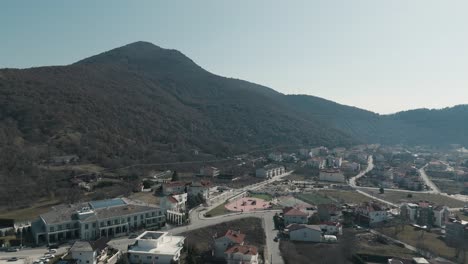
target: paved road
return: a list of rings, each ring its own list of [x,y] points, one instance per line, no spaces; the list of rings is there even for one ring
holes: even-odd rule
[[[371,154],[368,158],[368,164],[367,168],[363,171],[362,171],[357,175],[349,179],[349,185],[352,187],[356,188],[357,186],[356,184],[356,180],[364,176],[364,175],[372,170],[373,170],[374,166],[373,161],[373,157]]]
[[[0,262],[7,261],[5,260],[12,257],[16,257],[23,261],[20,263],[24,263],[26,259],[27,261],[31,263],[36,260],[44,256],[43,255],[49,250],[45,247],[39,247],[35,248],[24,248],[21,250],[17,252],[0,252]],[[63,254],[69,249],[69,245],[65,246],[63,246],[58,249],[57,248],[57,253],[54,255],[58,255]],[[18,264],[19,262],[8,262],[10,263],[14,263]]]
[[[428,165],[426,163],[426,165],[419,169],[419,173],[421,177],[424,180],[425,184],[432,190],[429,192],[439,194],[441,193],[439,189],[431,180],[427,175],[425,171],[425,169]]]

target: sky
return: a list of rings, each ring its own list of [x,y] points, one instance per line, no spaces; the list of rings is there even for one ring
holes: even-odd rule
[[[86,0],[74,1],[51,0],[35,1],[12,0],[0,2],[0,68],[24,68],[51,65],[65,65],[104,51],[137,41],[148,41],[164,48],[177,49],[211,72],[224,76],[242,79],[261,84],[287,94],[308,94],[384,114],[416,108],[439,108],[468,103],[468,15],[468,1],[396,0],[381,1],[339,0],[307,1],[247,0],[226,1],[222,0],[165,1],[149,0],[132,1],[110,0],[90,1]]]

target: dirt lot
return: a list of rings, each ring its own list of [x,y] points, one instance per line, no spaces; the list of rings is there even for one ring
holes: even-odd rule
[[[242,233],[246,234],[245,244],[256,246],[259,250],[259,254],[262,255],[265,244],[265,237],[261,219],[255,218],[246,218],[228,222],[184,233],[181,235],[186,236],[186,242],[189,247],[194,247],[197,254],[202,256],[202,258],[209,258],[207,256],[211,249],[213,241],[213,236],[218,235],[224,235],[229,228],[235,230],[240,229]]]
[[[314,243],[294,242],[283,240],[280,243],[280,248],[285,260],[286,264],[304,263],[323,264],[333,264],[352,263],[350,260],[352,254],[365,254],[383,256],[388,256],[404,258],[411,258],[417,256],[410,251],[404,248],[399,247],[393,244],[380,241],[373,234],[358,232],[353,229],[344,229],[344,235],[338,237],[338,244]]]
[[[395,203],[412,202],[417,202],[422,200],[431,202],[437,205],[446,205],[452,208],[459,208],[463,207],[465,203],[461,201],[445,196],[436,194],[424,193],[416,193],[393,191],[389,190],[385,190],[385,194],[379,194],[378,191],[371,191],[362,189],[365,191],[385,200]],[[408,197],[409,193],[411,197]]]

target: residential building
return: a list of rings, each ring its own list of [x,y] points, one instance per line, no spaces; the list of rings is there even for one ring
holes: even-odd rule
[[[240,230],[234,231],[236,230],[227,230],[227,232],[222,236],[215,238],[214,247],[214,256],[219,259],[226,259],[226,250],[234,246],[240,246],[244,245],[244,241],[246,235],[241,233]]]
[[[284,223],[285,225],[294,224],[308,224],[309,214],[300,210],[296,208],[290,207],[285,207],[287,208],[283,208],[283,217]]]
[[[295,224],[291,224],[286,227],[289,238],[292,241],[314,242],[322,242],[323,236],[322,231],[319,225],[313,225]]]
[[[273,164],[270,164],[256,170],[256,177],[265,178],[267,179],[284,174],[285,173],[285,169],[284,166],[277,165]]]
[[[96,264],[98,259],[100,255],[106,254],[108,245],[106,244],[110,239],[103,237],[93,242],[87,241],[76,241],[72,246],[69,251],[71,255],[72,259],[76,260],[76,264]]]
[[[135,244],[131,246],[128,251],[128,257],[131,264],[148,264],[159,263],[163,264],[178,263],[181,251],[183,248],[185,237],[181,236],[172,236],[167,233],[169,232],[147,231],[136,238]]]
[[[77,260],[77,264],[96,264],[97,262],[97,251],[96,249],[92,247],[91,243],[88,241],[76,241],[70,249],[70,252],[73,259]]]
[[[328,148],[321,146],[321,147],[313,148],[312,147],[311,152],[313,156],[321,155],[324,156],[322,155],[327,155],[329,152]]]
[[[299,155],[304,158],[308,158],[312,156],[311,150],[309,149],[308,149],[303,148],[299,149]]]
[[[320,204],[317,206],[317,210],[320,221],[325,222],[339,222],[342,216],[342,211],[339,207],[334,204]]]
[[[162,184],[162,191],[164,195],[181,194],[186,192],[186,183],[181,181],[174,181],[172,182],[167,182]]]
[[[451,213],[448,207],[446,206],[437,206],[433,208],[434,219],[433,224],[433,225],[437,227],[444,227],[448,221],[451,215]]]
[[[342,224],[338,222],[324,222],[320,224],[320,227],[324,235],[341,235],[343,234],[342,229]]]
[[[446,230],[445,238],[446,244],[452,247],[455,247],[468,243],[468,221],[460,220],[459,220],[452,218],[447,222],[445,230]]]
[[[259,263],[258,258],[259,254],[257,249],[255,246],[245,245],[236,245],[227,249],[225,252],[227,264],[237,264],[241,263],[244,264],[257,264]]]
[[[326,159],[326,167],[329,168],[340,168],[342,165],[342,157],[328,156]]]
[[[162,210],[166,216],[166,222],[174,224],[179,225],[183,224],[185,219],[187,199],[187,193],[180,194],[164,196],[161,200],[160,205]]]
[[[336,182],[341,183],[345,183],[346,181],[346,179],[343,173],[338,169],[324,169],[326,170],[321,170],[319,174],[319,180],[321,181]]]
[[[281,152],[273,152],[268,155],[268,159],[274,162],[282,162],[283,160],[283,156]]]
[[[309,159],[308,159],[306,163],[309,167],[320,169],[324,169],[326,166],[326,160],[324,158],[318,157],[313,157]]]
[[[212,177],[216,177],[220,174],[220,170],[218,168],[210,166],[203,166],[200,170],[200,174],[201,176]]]
[[[101,237],[111,237],[127,235],[130,231],[145,228],[150,229],[159,228],[165,224],[165,217],[161,209],[157,206],[145,205],[123,198],[114,199],[95,201],[90,202],[66,205],[61,205],[53,207],[51,211],[41,215],[37,220],[33,222],[31,228],[36,244],[51,243],[75,239],[90,240],[94,240]]]
[[[370,226],[386,221],[389,219],[388,209],[379,204],[378,204],[374,202],[366,202],[361,204],[361,205],[357,207],[355,213],[356,213],[358,222],[362,224],[366,224]]]
[[[201,181],[193,182],[192,183],[189,187],[188,189],[188,193],[189,195],[193,195],[195,196],[200,195],[206,200],[208,200],[210,197],[210,189],[212,186],[211,182],[210,181],[202,180]]]
[[[400,205],[400,215],[402,218],[407,220],[413,223],[417,221],[416,220],[418,215],[418,205],[414,203],[404,203]]]

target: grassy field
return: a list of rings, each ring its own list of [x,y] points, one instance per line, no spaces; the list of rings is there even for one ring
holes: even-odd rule
[[[139,192],[135,193],[131,193],[133,194],[129,196],[130,199],[137,200],[150,204],[159,204],[160,202],[160,198],[153,195],[153,192]]]
[[[385,244],[380,242],[375,239],[376,236],[369,233],[366,233],[361,235],[357,236],[357,244],[356,253],[361,254],[376,255],[385,256],[389,256],[407,259],[412,259],[410,258],[417,256],[414,252],[408,249],[398,246],[394,244]]]
[[[222,204],[216,207],[209,211],[205,214],[208,217],[212,217],[226,214],[229,213],[233,213],[231,212],[225,208],[225,204],[227,203],[222,203]]]
[[[317,192],[312,192],[314,193],[302,193],[295,195],[297,199],[299,199],[310,204],[315,205],[320,204],[335,203],[336,201],[322,194]]]
[[[358,203],[367,202],[371,200],[370,198],[355,191],[349,190],[321,190],[320,193],[327,196],[339,201],[339,202],[344,203]]]
[[[392,227],[381,228],[377,230],[389,236],[394,237],[399,240],[408,244],[428,251],[438,255],[445,258],[453,258],[455,255],[455,249],[447,246],[443,240],[439,235],[421,230],[417,230],[411,226],[407,225],[403,231],[399,233],[395,236],[394,228]],[[464,263],[468,264],[468,260]]]
[[[58,200],[43,200],[45,201],[40,201],[35,204],[31,205],[31,207],[20,209],[0,212],[0,218],[4,218],[13,219],[20,221],[25,220],[33,220],[39,216],[39,215],[44,213],[50,210],[51,207],[60,203]]]
[[[464,189],[463,183],[451,180],[447,180],[443,179],[432,178],[432,180],[442,192],[450,194],[460,194]]]
[[[250,197],[262,199],[266,201],[271,201],[273,197],[271,195],[267,194],[250,194]]]
[[[363,189],[363,191],[370,193],[375,196],[382,199],[395,203],[409,202],[428,201],[438,205],[446,205],[452,208],[458,208],[463,207],[465,203],[456,199],[441,195],[436,194],[424,193],[415,193],[386,190],[384,194],[379,194],[378,191],[372,190],[373,191]],[[412,197],[408,197],[409,193]]]

